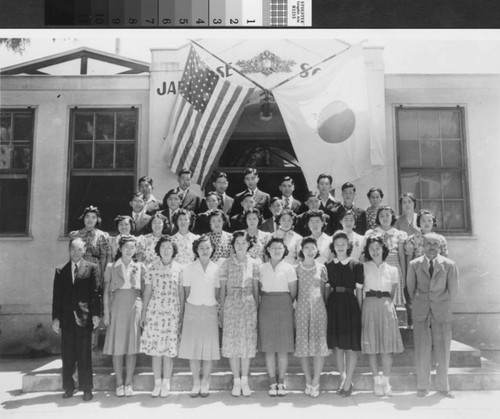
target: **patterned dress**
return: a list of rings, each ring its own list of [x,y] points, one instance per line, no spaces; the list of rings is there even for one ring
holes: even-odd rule
[[[406,240],[404,247],[405,247],[405,253],[408,257],[410,261],[424,254],[424,242],[423,233],[419,232],[412,235]],[[440,239],[439,252],[443,257],[448,257],[447,242],[445,238],[441,235],[438,235]]]
[[[364,236],[358,234],[353,231],[349,232],[351,233],[345,233],[347,234],[349,239],[352,243],[353,244],[353,248],[351,254],[351,258],[357,261],[359,261],[363,251],[364,250],[365,240]]]
[[[247,255],[246,262],[239,262],[233,255],[231,257],[223,261],[220,270],[220,281],[225,281],[226,293],[223,310],[223,322],[222,355],[229,358],[234,357],[240,357],[251,358],[255,357],[257,345],[257,309],[255,300],[253,294],[253,281],[259,279],[259,266],[262,262]]]
[[[137,245],[137,253],[141,254],[143,259],[143,263],[148,267],[156,260],[160,259],[158,255],[157,255],[155,251],[155,247],[161,236],[154,236],[153,233],[148,233],[150,234],[143,235],[138,238]]]
[[[248,254],[253,258],[264,262],[264,255],[265,257],[264,250],[265,246],[271,237],[271,233],[269,233],[258,230],[258,234],[255,236],[250,236],[255,240],[252,247],[248,250]]]
[[[176,234],[172,236],[172,241],[177,244],[178,252],[174,260],[178,263],[182,265],[186,265],[194,261],[195,257],[192,247],[194,241],[199,238],[199,236],[190,232],[183,236],[179,231]]]
[[[71,239],[76,238],[82,238],[86,244],[86,252],[83,258],[88,261],[97,263],[99,271],[99,278],[97,278],[100,285],[103,283],[103,278],[102,265],[106,263],[109,246],[108,240],[109,234],[96,228],[90,230],[84,229],[69,232],[69,236]]]
[[[327,314],[321,291],[321,285],[327,283],[327,275],[325,266],[315,261],[315,266],[308,268],[304,267],[300,261],[295,269],[298,277],[298,298],[295,310],[295,325],[296,329],[295,356],[298,357],[321,356],[327,356],[330,352],[327,345],[326,335],[327,329]]]
[[[365,238],[374,233],[382,235],[384,242],[389,249],[389,254],[385,262],[391,266],[396,267],[398,271],[398,282],[394,298],[394,303],[397,307],[405,304],[405,299],[403,290],[404,288],[404,279],[405,277],[402,270],[399,258],[398,249],[399,244],[404,244],[408,237],[406,233],[393,227],[386,231],[379,227],[375,228],[377,229],[366,231]]]
[[[288,263],[294,265],[296,264],[301,248],[302,237],[298,234],[291,230],[285,232],[279,229],[271,235],[275,237],[283,238],[285,244],[288,249],[289,253],[283,260]]]
[[[232,235],[225,231],[217,233],[213,232],[206,234],[211,238],[213,243],[215,247],[215,251],[211,259],[211,260],[216,263],[220,260],[218,259],[227,258],[232,254],[232,248],[231,243]]]
[[[376,222],[376,216],[378,209],[379,208],[374,208],[371,206],[366,209],[366,211],[367,229],[374,229],[378,227],[377,223]]]
[[[152,294],[146,312],[146,324],[143,331],[141,339],[141,351],[152,356],[161,356],[176,357],[177,355],[180,338],[180,303],[178,290],[179,288],[179,275],[183,267],[174,261],[168,265],[164,265],[161,259],[157,259],[151,265],[147,275],[145,283],[152,285]]]

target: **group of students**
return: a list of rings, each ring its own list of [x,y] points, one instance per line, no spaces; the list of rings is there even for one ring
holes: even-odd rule
[[[263,352],[270,381],[269,396],[284,396],[289,352],[299,357],[306,381],[305,394],[317,398],[320,393],[319,383],[325,357],[334,351],[341,380],[337,394],[348,397],[353,391],[352,380],[359,353],[367,354],[374,379],[374,393],[380,396],[392,394],[389,379],[393,355],[404,351],[395,305],[406,305],[408,326],[412,328],[411,299],[418,291],[414,279],[411,287],[406,284],[407,264],[425,254],[427,242],[435,243],[440,254],[447,257],[446,239],[432,231],[436,224],[435,216],[428,210],[416,211],[416,198],[409,192],[400,197],[403,214],[397,218],[393,209],[382,204],[383,191],[373,187],[367,193],[371,206],[365,211],[353,204],[357,188],[349,182],[342,186],[342,203],[331,196],[332,178],[324,173],[318,177],[318,192],[309,192],[304,205],[293,197],[294,184],[290,177],[283,178],[280,184],[281,197],[272,198],[258,189],[258,172],[251,167],[243,173],[248,189],[231,198],[224,193],[228,185],[225,173],[216,175],[213,184],[215,190],[202,199],[189,190],[191,173],[186,169],[179,173],[179,187],[168,191],[161,204],[152,194],[152,178],[144,177],[139,180],[139,191],[130,202],[134,213],[116,217],[118,235],[112,238],[97,228],[101,217],[96,207],[87,207],[82,216],[84,229],[70,233],[70,265],[79,257],[98,264],[89,273],[89,281],[102,286],[103,321],[107,329],[103,353],[112,355],[117,396],[132,396],[132,384],[137,352],[151,355],[154,380],[153,397],[169,395],[174,357],[188,359],[193,378],[192,397],[209,396],[209,379],[213,361],[228,357],[234,377],[232,396],[250,396],[249,367],[258,350]],[[99,293],[84,294],[88,301],[77,303],[75,319],[88,312],[87,333],[99,322]],[[72,356],[67,367],[63,350],[63,397],[72,397],[75,386],[68,372],[77,363],[80,370],[81,357]],[[91,388],[80,379],[80,388],[88,395]],[[54,285],[54,305],[60,275],[59,269]],[[380,355],[383,375],[379,375],[378,355]],[[59,320],[56,308],[53,312],[54,323]],[[125,378],[123,374],[124,357],[126,361]],[[222,327],[222,342],[218,341]]]

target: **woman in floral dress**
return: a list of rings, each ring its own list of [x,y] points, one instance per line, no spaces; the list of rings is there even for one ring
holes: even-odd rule
[[[246,211],[244,218],[247,226],[246,232],[254,244],[249,249],[249,255],[253,258],[264,262],[264,249],[267,242],[271,237],[271,233],[261,231],[258,227],[260,226],[262,220],[260,212],[257,208]]]
[[[250,360],[255,357],[257,346],[257,318],[259,267],[261,260],[251,257],[248,252],[252,247],[252,243],[243,230],[234,233],[231,242],[235,254],[222,262],[220,270],[222,318],[223,329],[222,346],[222,356],[229,358],[234,379],[233,384],[232,395],[236,397],[241,395],[250,396],[251,392],[248,382]]]
[[[177,245],[178,251],[175,257],[176,262],[182,265],[186,265],[194,261],[195,257],[192,246],[194,241],[199,238],[199,236],[190,232],[189,229],[191,222],[192,212],[184,209],[179,209],[175,217],[175,223],[178,229],[178,232],[172,236],[172,241]]]
[[[109,250],[107,263],[113,262],[117,253],[119,246],[118,244],[121,237],[125,235],[131,235],[135,227],[134,221],[132,217],[125,215],[120,215],[115,218],[114,222],[117,228],[118,235],[113,237],[111,235],[108,239],[109,245],[108,252]]]
[[[221,259],[227,258],[231,255],[232,249],[231,243],[232,235],[222,229],[227,218],[226,214],[222,210],[218,209],[209,213],[208,220],[212,231],[206,235],[211,239],[215,249],[213,254],[211,260],[216,263]]]
[[[394,297],[394,305],[399,306],[405,305],[404,291],[406,272],[406,261],[404,251],[404,244],[407,238],[407,234],[405,232],[398,230],[394,227],[396,220],[396,216],[394,210],[389,206],[383,206],[378,209],[376,222],[379,226],[372,230],[368,230],[365,235],[365,239],[374,234],[382,235],[385,244],[389,250],[389,254],[386,260],[387,264],[398,269],[398,282]]]
[[[166,226],[166,218],[159,213],[155,213],[151,218],[149,224],[146,228],[146,231],[153,231],[150,233],[139,237],[138,240],[137,258],[147,266],[151,265],[154,260],[158,258],[155,248],[156,244],[165,232]]]
[[[141,339],[141,351],[152,357],[152,366],[155,383],[152,393],[152,397],[166,397],[169,393],[174,358],[177,356],[180,337],[180,319],[182,318],[184,301],[184,292],[180,280],[181,265],[174,261],[177,251],[177,247],[170,236],[163,235],[154,248],[159,258],[153,261],[148,271],[145,282],[144,301],[141,319],[143,327],[143,333]]]
[[[416,224],[420,229],[420,231],[408,237],[405,243],[405,252],[408,258],[408,262],[424,254],[424,250],[423,241],[424,243],[423,235],[432,232],[435,226],[436,228],[436,218],[432,212],[425,209],[423,209],[418,212]],[[440,240],[439,254],[448,258],[447,242],[445,238],[439,234]]]

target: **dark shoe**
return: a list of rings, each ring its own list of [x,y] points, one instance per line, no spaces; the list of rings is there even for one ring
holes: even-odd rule
[[[353,389],[353,387],[352,382],[348,390],[343,390],[342,396],[345,397],[347,397],[351,396]]]
[[[83,401],[90,401],[94,398],[93,397],[92,391],[88,390],[89,391],[84,391],[83,396]]]
[[[66,389],[62,396],[63,399],[67,399],[73,397],[73,396],[76,392],[76,390],[74,389]]]
[[[428,395],[429,391],[430,390],[424,389],[421,389],[417,390],[417,397],[424,397]]]
[[[454,399],[455,397],[454,393],[450,392],[452,391],[439,390],[438,393],[443,396],[447,398]]]
[[[336,394],[340,396],[343,396],[344,392],[344,390],[342,386],[340,387],[336,390]]]

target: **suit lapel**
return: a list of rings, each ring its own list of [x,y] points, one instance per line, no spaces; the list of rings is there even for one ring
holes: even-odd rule
[[[424,257],[422,257],[423,259],[421,263],[420,264],[420,268],[424,274],[425,274],[427,278],[431,279],[429,273],[429,265],[426,258]]]

